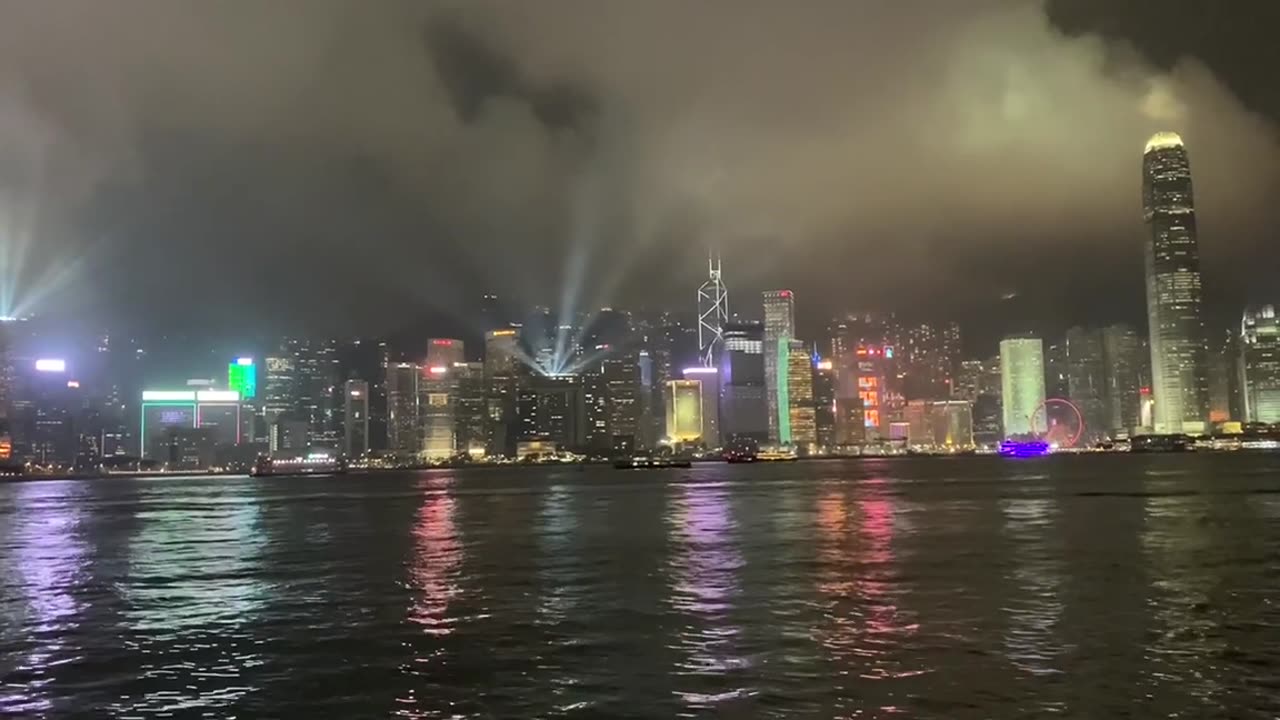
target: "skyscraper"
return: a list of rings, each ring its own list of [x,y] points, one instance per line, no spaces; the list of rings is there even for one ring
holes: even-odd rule
[[[959,363],[960,343],[960,332],[958,324],[952,322],[940,326],[924,323],[894,328],[896,337],[890,338],[888,343],[894,348],[899,371],[903,378],[901,390],[907,399],[941,399],[950,397],[955,374]]]
[[[460,363],[453,366],[453,427],[454,447],[459,453],[474,457],[484,455],[488,439],[485,435],[486,421],[488,417],[488,406],[485,402],[484,363]]]
[[[821,360],[815,364],[813,376],[815,413],[815,431],[819,448],[828,453],[835,447],[836,374],[832,360]]]
[[[554,442],[559,450],[582,448],[585,442],[586,430],[584,418],[582,378],[570,375],[536,375],[521,385],[517,393],[516,412],[520,441],[540,440]]]
[[[422,367],[413,363],[389,363],[386,369],[386,383],[388,414],[388,449],[395,453],[404,456],[415,456],[421,451],[421,441],[419,431],[419,379]]]
[[[709,278],[699,288],[697,294],[698,322],[698,341],[701,364],[709,367],[717,364],[723,343],[723,329],[729,318],[728,309],[727,290],[723,281],[721,261],[718,253],[709,254],[708,260]]]
[[[776,444],[791,444],[790,432],[789,407],[779,399],[786,396],[787,371],[790,340],[795,337],[795,319],[794,298],[791,290],[767,290],[763,294],[764,324],[764,359],[769,425],[769,441]]]
[[[696,379],[668,380],[665,387],[666,397],[666,436],[673,444],[700,440],[703,432],[702,411],[702,382]]]
[[[764,294],[764,383],[769,414],[769,442],[787,445],[791,442],[790,411],[782,398],[786,396],[787,374],[786,370],[791,338],[795,338],[796,316],[795,298],[789,290],[766,290]]]
[[[684,369],[684,379],[700,381],[701,411],[702,430],[701,435],[702,443],[708,448],[716,448],[722,445],[719,425],[721,388],[720,383],[720,369],[696,366]]]
[[[1280,322],[1272,305],[1247,308],[1243,314],[1241,326],[1239,373],[1243,399],[1245,419],[1250,422],[1280,423]]]
[[[492,329],[486,333],[484,372],[487,420],[486,435],[486,453],[493,456],[513,455],[517,434],[515,430],[515,411],[517,382],[520,366],[520,332],[517,328]]]
[[[869,439],[882,439],[888,437],[888,425],[895,419],[894,415],[902,409],[901,396],[891,389],[895,351],[892,346],[868,345],[859,345],[852,352],[853,360],[850,371],[838,379],[837,400],[857,398],[860,402],[866,431],[865,436]],[[838,414],[848,415],[838,409]]]
[[[608,407],[608,429],[611,447],[635,449],[640,432],[641,388],[637,351],[623,347],[609,353],[602,361],[602,373],[606,387]]]
[[[720,419],[721,438],[726,444],[738,436],[748,437],[759,442],[767,440],[768,428],[763,346],[763,324],[756,322],[726,324],[723,329],[724,351],[722,356],[720,378],[722,395]]]
[[[1046,397],[1055,398],[1066,398],[1070,394],[1069,385],[1066,343],[1063,339],[1055,342],[1049,342],[1044,348],[1044,361],[1046,373],[1045,387]]]
[[[1102,336],[1108,406],[1108,429],[1131,432],[1139,426],[1140,397],[1139,392],[1142,385],[1143,368],[1145,364],[1143,343],[1137,333],[1129,326],[1119,324],[1103,327]]]
[[[369,387],[367,382],[362,380],[349,380],[345,382],[344,427],[344,451],[348,457],[357,457],[363,455],[368,451],[369,431]]]
[[[583,405],[584,441],[587,448],[596,454],[607,455],[612,448],[612,437],[609,426],[609,395],[602,364],[598,362],[591,362],[579,374],[583,389]]]
[[[277,419],[295,414],[298,379],[294,355],[281,351],[265,359],[265,372],[262,395],[265,422],[269,426],[274,424]],[[296,416],[290,419],[301,419]]]
[[[790,443],[804,452],[813,452],[818,444],[814,390],[814,367],[812,354],[803,341],[793,339],[788,342],[788,362],[785,368],[786,376],[786,395]]]
[[[1003,430],[1005,437],[1029,435],[1036,431],[1034,416],[1045,400],[1045,376],[1043,342],[1039,337],[1009,337],[1000,342],[1000,359],[1002,386],[1003,418]]]
[[[1144,150],[1143,177],[1144,218],[1149,232],[1145,248],[1146,287],[1155,411],[1154,428],[1157,433],[1204,432],[1208,416],[1208,363],[1206,341],[1201,309],[1201,276],[1192,180],[1188,156],[1182,140],[1175,132],[1160,132],[1151,137]]]
[[[429,341],[425,363],[427,367],[442,367],[451,368],[457,363],[465,363],[465,346],[463,340],[447,338],[434,338]]]
[[[456,450],[455,423],[456,378],[453,369],[440,366],[427,366],[419,382],[419,420],[421,428],[421,442],[422,454],[428,459],[446,459],[453,456]]]
[[[1066,333],[1066,361],[1068,389],[1068,397],[1080,412],[1084,421],[1083,440],[1088,443],[1108,436],[1111,429],[1109,408],[1110,400],[1107,392],[1106,371],[1103,336],[1101,331],[1074,326]]]

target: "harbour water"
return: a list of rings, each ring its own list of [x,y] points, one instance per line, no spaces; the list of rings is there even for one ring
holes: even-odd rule
[[[21,717],[464,718],[606,717],[1239,718],[1280,716],[1280,456],[1238,454],[1058,457],[1021,461],[986,458],[863,460],[620,471],[605,467],[451,471],[299,478],[183,478],[32,482],[0,485],[0,715]]]

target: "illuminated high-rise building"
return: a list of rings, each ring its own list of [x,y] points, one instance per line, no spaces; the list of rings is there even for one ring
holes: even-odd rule
[[[1154,428],[1157,433],[1200,433],[1205,430],[1209,411],[1207,346],[1201,308],[1202,298],[1199,252],[1191,170],[1187,153],[1182,140],[1175,132],[1161,132],[1151,137],[1145,147],[1143,163],[1143,184],[1144,216],[1148,232],[1145,248],[1146,285],[1154,402]]]
[[[386,370],[386,383],[388,414],[388,449],[399,456],[415,456],[421,451],[421,440],[419,430],[419,380],[422,369],[417,363],[388,363]]]
[[[814,390],[814,366],[812,353],[804,342],[792,339],[788,343],[788,362],[786,366],[786,399],[789,418],[790,444],[806,452],[814,452],[818,444]]]
[[[902,377],[901,393],[908,399],[944,399],[950,397],[959,359],[961,335],[958,324],[953,322],[940,325],[924,323],[890,328],[893,337],[886,337],[885,342],[894,348],[898,375]]]
[[[229,389],[238,391],[244,400],[253,400],[257,394],[257,369],[252,357],[241,357],[228,364],[227,375],[227,385]]]
[[[587,363],[579,374],[583,389],[584,443],[593,454],[606,455],[611,451],[612,443],[609,420],[609,395],[602,364],[598,362]]]
[[[835,424],[836,396],[836,374],[833,362],[828,359],[818,360],[813,369],[813,388],[815,412],[815,431],[818,447],[824,451],[831,451],[835,446],[836,429]]]
[[[465,363],[465,346],[463,340],[447,338],[433,338],[429,340],[425,365],[429,367],[439,367],[452,368],[456,363]]]
[[[520,330],[516,328],[502,328],[488,331],[486,335],[484,366],[484,377],[486,400],[486,453],[492,456],[510,456],[514,454],[517,435],[515,428],[516,389],[521,371]]]
[[[1073,327],[1066,332],[1066,356],[1068,391],[1068,398],[1080,412],[1084,422],[1082,441],[1090,443],[1109,436],[1111,421],[1103,335],[1102,331],[1080,327]]]
[[[447,459],[456,453],[456,422],[455,411],[456,379],[453,369],[440,366],[427,366],[419,381],[419,398],[418,403],[422,442],[422,455],[429,460]]]
[[[239,444],[241,398],[236,391],[188,388],[179,390],[144,390],[141,394],[139,435],[141,442],[141,457],[174,463],[173,451],[177,444],[195,442],[206,445],[208,450]],[[180,465],[192,465],[184,461]]]
[[[1240,336],[1240,359],[1238,365],[1239,382],[1243,403],[1244,419],[1249,422],[1273,423],[1280,422],[1280,322],[1272,305],[1247,308],[1243,313]]]
[[[494,293],[485,293],[481,297],[476,309],[478,317],[477,322],[479,328],[485,331],[507,327],[508,323],[501,301],[498,295]]]
[[[930,401],[926,400],[911,400],[906,403],[903,412],[904,421],[908,427],[907,443],[911,447],[941,451],[952,451],[972,449],[974,445],[972,405],[967,401],[961,400]]]
[[[16,368],[14,363],[16,335],[15,324],[19,320],[9,317],[2,317],[0,321],[0,420],[5,420],[9,418],[16,380]],[[1,429],[0,434],[8,435],[8,427]]]
[[[640,433],[641,389],[638,351],[624,346],[616,346],[600,361],[608,399],[608,430],[611,447],[635,449]]]
[[[348,457],[358,457],[368,452],[369,428],[369,387],[367,382],[362,380],[349,380],[345,382],[344,433],[344,451]]]
[[[298,403],[297,399],[299,380],[297,373],[296,359],[292,353],[280,352],[265,358],[265,371],[262,395],[264,418],[268,426],[274,425],[277,419],[284,417],[302,418],[295,417]]]
[[[764,291],[763,296],[764,322],[764,358],[769,426],[769,439],[770,443],[786,445],[791,443],[790,430],[789,407],[782,400],[787,394],[787,369],[790,340],[795,337],[795,317],[794,296],[790,289]]]
[[[684,369],[684,379],[700,381],[701,414],[702,428],[700,436],[704,445],[709,448],[722,447],[720,427],[720,399],[721,393],[720,372],[719,368],[708,368],[701,365]]]
[[[521,441],[543,440],[555,443],[558,449],[581,449],[585,444],[586,430],[584,420],[582,377],[569,375],[535,375],[518,388],[516,402],[516,417]]]
[[[763,324],[758,322],[728,323],[723,328],[724,351],[721,358],[721,389],[720,424],[722,441],[726,443],[742,436],[762,443],[768,440],[768,412],[766,394],[763,342],[764,331]]]
[[[285,338],[277,349],[267,356],[263,392],[264,417],[268,425],[283,416],[307,422],[309,443],[337,447],[342,439],[343,431],[341,416],[345,402],[339,377],[339,362],[336,343],[295,338]]]
[[[862,399],[856,397],[836,397],[834,405],[834,441],[837,448],[847,449],[864,443],[867,438],[867,426],[865,420],[865,410]]]
[[[1144,344],[1135,330],[1127,325],[1117,324],[1102,328],[1102,337],[1107,405],[1107,430],[1130,433],[1139,426],[1140,397],[1139,392],[1142,385],[1143,370],[1148,360],[1144,358]]]
[[[708,261],[709,278],[699,288],[697,293],[699,357],[702,365],[710,367],[717,365],[723,344],[723,329],[729,320],[727,289],[723,281],[722,267],[719,252],[709,254]]]
[[[1002,382],[1003,430],[1005,437],[1027,436],[1036,433],[1035,416],[1045,401],[1045,375],[1043,341],[1037,337],[1009,337],[1000,342],[1000,361]]]
[[[1045,381],[1045,389],[1046,397],[1055,398],[1066,398],[1070,394],[1068,373],[1067,350],[1065,340],[1047,342],[1044,347]]]
[[[482,456],[486,453],[487,441],[487,403],[483,364],[479,362],[456,363],[452,369],[455,379],[453,384],[454,392],[453,404],[454,414],[455,452],[475,457]]]
[[[859,345],[853,350],[847,373],[839,381],[837,400],[857,398],[861,401],[866,439],[882,439],[888,437],[888,425],[901,408],[899,401],[901,397],[891,387],[895,354],[895,347],[879,345]]]
[[[673,443],[683,443],[701,440],[703,430],[702,413],[702,384],[700,380],[692,379],[677,379],[666,382],[666,437]]]

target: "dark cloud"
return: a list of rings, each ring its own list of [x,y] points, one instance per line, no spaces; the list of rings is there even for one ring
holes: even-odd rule
[[[425,36],[426,47],[435,69],[460,119],[467,124],[474,124],[492,98],[510,98],[527,103],[535,117],[550,131],[585,131],[595,111],[595,103],[586,90],[563,81],[540,85],[524,78],[516,61],[485,42],[484,38],[469,29],[454,16],[445,14],[428,20]]]
[[[55,3],[9,3],[0,10],[0,225],[28,251],[7,253],[8,268],[83,305],[150,320],[395,329],[424,315],[464,318],[471,298],[494,288],[519,301],[594,307],[604,304],[690,305],[707,246],[724,251],[732,296],[744,311],[762,286],[792,285],[807,316],[845,306],[882,307],[998,325],[1010,311],[1001,294],[1019,292],[1019,314],[1061,321],[1142,318],[1139,187],[1141,145],[1153,131],[1175,128],[1188,140],[1196,179],[1209,296],[1224,312],[1270,291],[1280,270],[1268,249],[1280,227],[1280,165],[1273,88],[1265,61],[1274,44],[1246,47],[1265,27],[1271,4],[1217,3],[1199,15],[1140,1],[930,0],[782,3],[773,0],[465,2],[310,0],[196,2],[62,0]],[[191,283],[184,267],[219,282]]]

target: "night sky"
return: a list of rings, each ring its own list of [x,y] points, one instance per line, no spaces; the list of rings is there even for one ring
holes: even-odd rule
[[[7,301],[21,311],[76,312],[96,320],[215,331],[392,332],[433,318],[461,322],[480,293],[494,290],[517,304],[690,308],[709,245],[723,251],[733,307],[756,311],[760,288],[796,289],[803,331],[841,308],[878,308],[923,318],[960,320],[977,336],[1020,327],[1143,319],[1141,151],[1148,134],[1175,129],[1188,143],[1196,185],[1207,302],[1222,324],[1249,301],[1278,301],[1280,222],[1279,67],[1280,4],[1270,0],[1049,0],[668,1],[400,2],[394,0],[60,1],[4,3],[0,10],[0,219]]]

